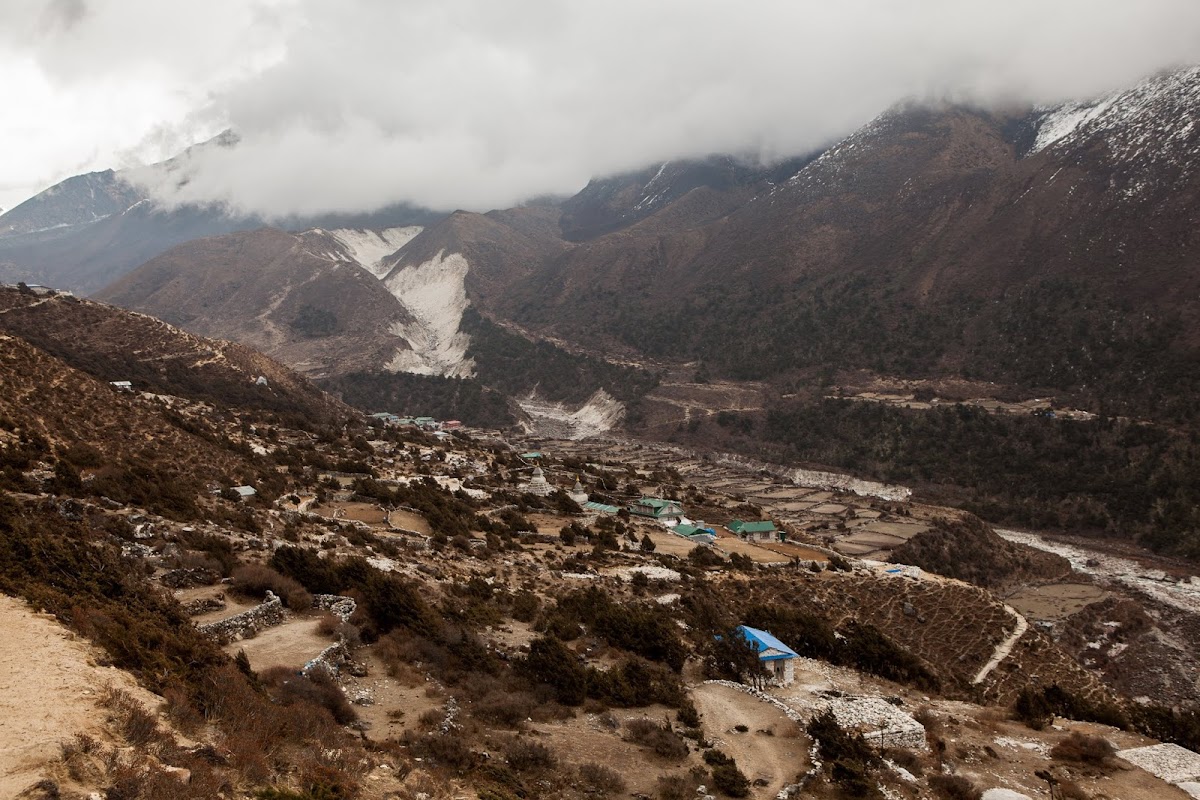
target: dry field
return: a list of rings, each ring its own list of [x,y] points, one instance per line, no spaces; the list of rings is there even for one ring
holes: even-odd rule
[[[244,650],[253,669],[261,671],[274,667],[286,667],[298,670],[333,642],[318,633],[319,620],[309,617],[288,619],[283,624],[266,628],[253,637],[229,643],[223,649],[232,657],[240,650]]]
[[[1108,596],[1108,592],[1093,584],[1064,582],[1023,588],[1007,598],[1007,602],[1028,618],[1035,620],[1061,621],[1081,610],[1090,603],[1096,602]]]

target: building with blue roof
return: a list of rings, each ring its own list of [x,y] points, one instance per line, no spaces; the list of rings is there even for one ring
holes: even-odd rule
[[[798,654],[768,632],[741,624],[735,631],[752,645],[758,654],[759,660],[772,683],[783,686],[789,686],[794,680],[794,660]]]

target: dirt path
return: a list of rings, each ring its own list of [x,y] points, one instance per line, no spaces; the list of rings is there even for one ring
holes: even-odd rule
[[[1028,628],[1027,619],[1010,606],[1005,604],[1004,609],[1016,618],[1016,627],[1013,633],[996,647],[992,657],[981,669],[974,678],[972,684],[979,684],[1009,655],[1013,647]]]
[[[752,797],[773,798],[780,790],[808,768],[807,739],[800,736],[797,726],[777,708],[743,692],[717,684],[702,684],[692,691],[693,701],[702,715],[702,722],[706,736],[737,761],[738,766],[751,781],[761,778],[767,781],[767,786],[753,788]],[[749,730],[744,733],[736,732],[736,725],[745,725]],[[774,736],[757,731],[773,728]]]
[[[152,708],[159,698],[139,688],[129,675],[117,669],[94,666],[99,653],[82,639],[77,639],[66,628],[47,615],[34,613],[24,601],[0,594],[0,684],[0,797],[14,797],[44,776],[47,768],[59,755],[59,745],[82,731],[101,739],[105,712],[98,707],[98,698],[108,684],[129,692]]]

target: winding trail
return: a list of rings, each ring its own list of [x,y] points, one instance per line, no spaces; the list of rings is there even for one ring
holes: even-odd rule
[[[1016,643],[1028,628],[1027,620],[1011,606],[1005,605],[1004,609],[1016,619],[1016,626],[1014,632],[1005,640],[996,646],[992,658],[979,671],[972,681],[973,685],[980,684],[1010,653]]]

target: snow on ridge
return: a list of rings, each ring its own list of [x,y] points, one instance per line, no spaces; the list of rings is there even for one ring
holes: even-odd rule
[[[324,231],[339,243],[348,257],[377,278],[382,280],[390,270],[390,265],[385,265],[384,260],[417,236],[424,229],[419,226],[407,226],[379,230],[357,229],[339,229]]]
[[[1029,155],[1036,153],[1071,135],[1075,131],[1088,122],[1104,113],[1116,98],[1110,97],[1099,102],[1087,103],[1069,103],[1049,111],[1040,121],[1035,142],[1029,151]]]
[[[1156,164],[1178,165],[1185,173],[1190,172],[1200,149],[1195,137],[1193,120],[1200,105],[1200,67],[1195,66],[1148,78],[1132,88],[1115,92],[1089,103],[1070,103],[1047,111],[1040,121],[1036,141],[1030,154],[1087,135],[1101,135],[1106,143],[1111,161],[1136,164],[1144,171]]]
[[[385,286],[410,313],[412,322],[393,324],[391,332],[407,341],[411,349],[399,350],[385,367],[388,371],[464,378],[474,376],[474,361],[465,356],[471,338],[459,329],[463,315],[469,304],[465,288],[465,279],[469,269],[468,261],[460,254],[445,255],[445,251],[440,251],[435,257],[421,264],[393,271],[384,281]]]
[[[651,189],[663,174],[671,162],[667,161],[662,163],[655,175],[644,186],[642,190],[643,196],[639,202],[634,206],[635,210],[639,210],[656,202],[661,198],[665,192],[652,193]]]

